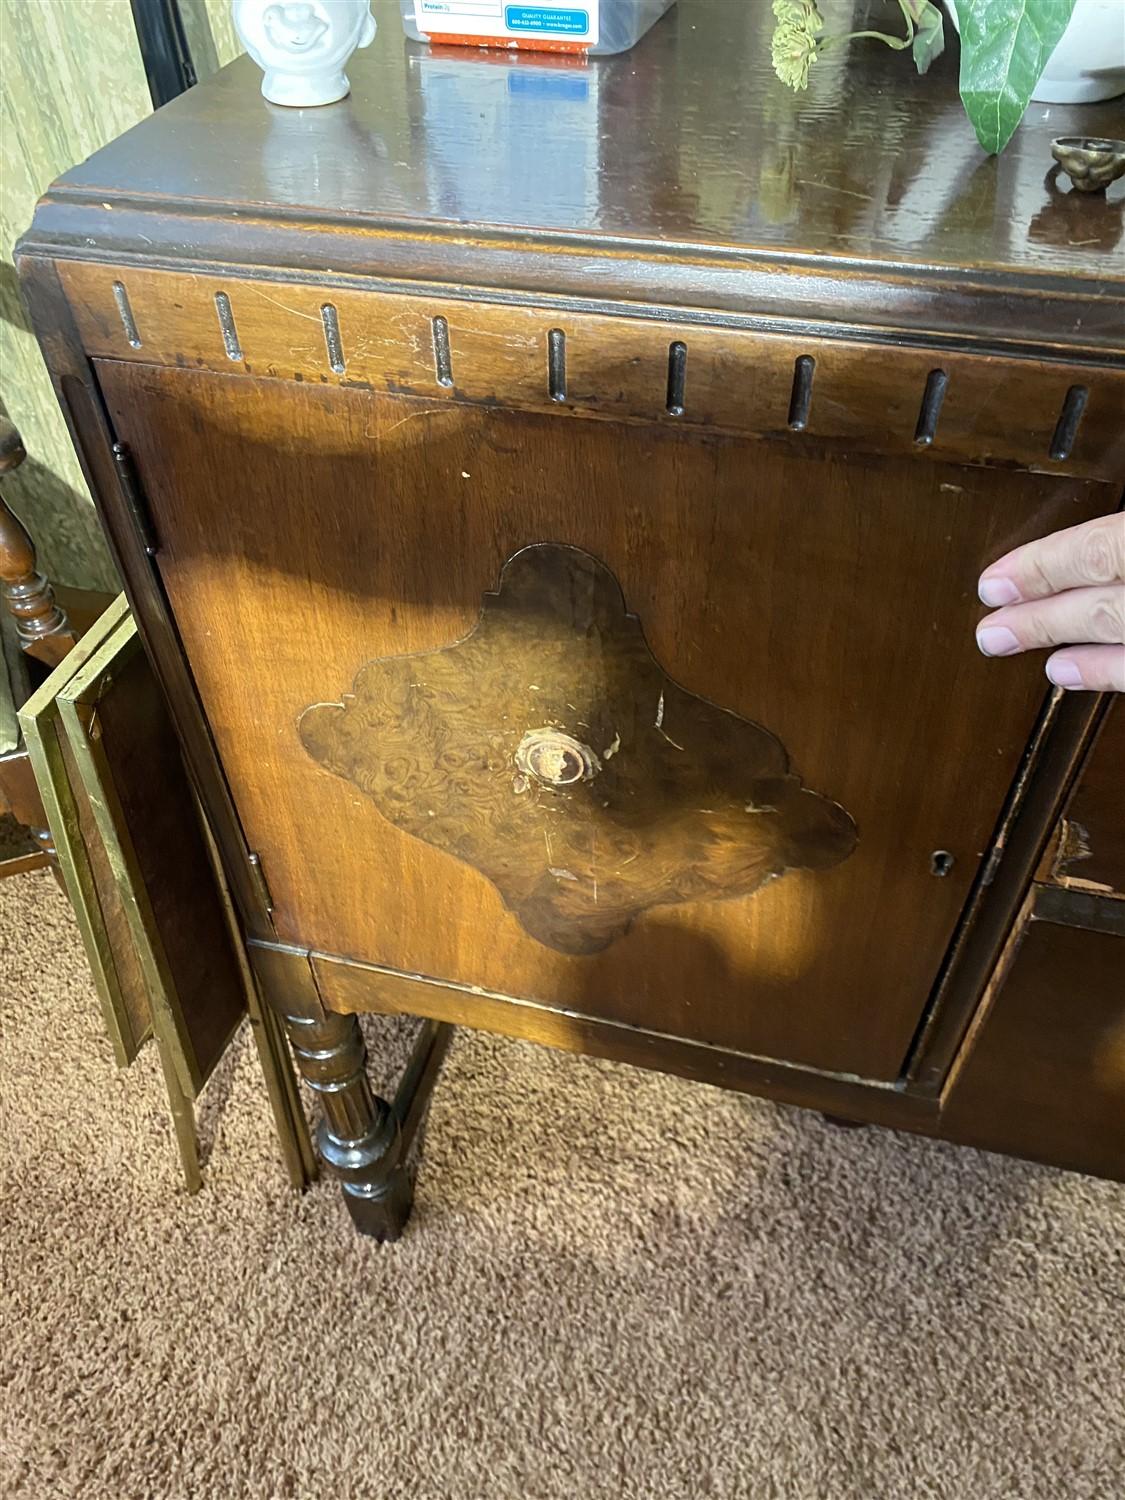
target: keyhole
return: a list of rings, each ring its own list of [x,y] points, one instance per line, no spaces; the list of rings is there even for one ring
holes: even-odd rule
[[[954,855],[946,850],[937,850],[932,853],[930,863],[931,873],[937,877],[945,877],[950,873],[954,865]]]

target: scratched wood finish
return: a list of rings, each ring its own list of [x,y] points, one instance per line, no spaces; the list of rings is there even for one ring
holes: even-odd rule
[[[975,650],[975,580],[983,563],[1023,539],[1097,513],[1113,502],[1105,486],[1070,479],[823,457],[795,458],[768,445],[703,439],[688,433],[381,397],[364,391],[97,361],[115,430],[132,447],[160,540],[158,562],[250,846],[260,854],[282,940],[761,1053],[877,1078],[896,1076],[1044,693],[1037,661],[987,662]],[[661,666],[684,687],[772,730],[809,786],[847,809],[860,831],[857,852],[833,871],[793,872],[748,899],[651,913],[605,952],[582,959],[551,952],[525,935],[484,877],[391,827],[357,788],[350,800],[304,750],[295,726],[308,704],[335,696],[372,657],[437,649],[469,633],[505,561],[525,544],[550,540],[586,549],[613,570]],[[937,850],[955,855],[944,879],[930,872]]]
[[[596,418],[623,419],[768,437],[800,452],[814,446],[1023,467],[1125,480],[1125,367],[1001,360],[994,356],[753,330],[528,307],[496,306],[435,296],[379,296],[353,288],[246,280],[77,263],[58,268],[85,348],[100,357],[345,385],[426,397],[431,404],[480,403]],[[1072,432],[1067,414],[1077,406]]]
[[[1084,764],[1055,839],[1048,852],[1045,877],[1059,884],[1125,896],[1125,817],[1122,812],[1125,776],[1125,717],[1119,697],[1112,698],[1103,726]]]

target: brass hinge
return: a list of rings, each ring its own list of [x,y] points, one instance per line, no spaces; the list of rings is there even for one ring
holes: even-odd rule
[[[251,851],[248,855],[248,862],[257,891],[267,914],[272,918],[273,908],[272,898],[259,855]]]
[[[143,550],[150,558],[155,557],[160,549],[160,542],[128,448],[122,442],[114,442],[112,451],[123,495]]]

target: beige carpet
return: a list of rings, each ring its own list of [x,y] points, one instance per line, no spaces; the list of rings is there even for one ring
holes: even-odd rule
[[[356,1238],[329,1182],[299,1200],[282,1182],[252,1048],[246,1037],[207,1095],[208,1185],[194,1201],[180,1191],[156,1068],[147,1052],[130,1073],[114,1070],[71,915],[47,874],[0,882],[4,1127],[0,1493],[9,1498],[101,1500],[321,1500],[743,1500],[1121,1500],[1125,1486],[1125,1193],[1120,1187],[879,1131],[840,1131],[814,1117],[678,1081],[476,1036],[457,1041],[433,1108],[415,1221],[401,1245],[384,1250]],[[372,1029],[385,1064],[395,1038]]]

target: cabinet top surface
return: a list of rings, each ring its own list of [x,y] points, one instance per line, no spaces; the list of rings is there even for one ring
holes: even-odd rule
[[[380,268],[380,241],[426,241],[425,275],[472,284],[460,256],[469,244],[529,260],[559,255],[618,263],[614,288],[632,276],[633,296],[655,300],[705,267],[804,266],[819,280],[839,273],[891,278],[897,266],[949,278],[1040,285],[1054,296],[1077,276],[1105,289],[1124,282],[1125,180],[1103,195],[1080,195],[1049,179],[1051,139],[1060,134],[1125,134],[1124,101],[1079,108],[1033,104],[1004,155],[988,159],[977,144],[957,94],[957,39],[925,78],[918,78],[909,59],[871,41],[853,41],[815,63],[807,93],[793,94],[774,77],[768,52],[773,18],[766,1],[682,0],[628,53],[587,63],[546,55],[429,48],[405,41],[395,5],[376,0],[379,35],[349,66],[352,96],[336,105],[298,111],[270,105],[259,96],[259,70],[244,56],[69,172],[52,189],[36,223],[43,243],[72,236],[72,254],[113,253],[279,264],[294,244],[293,224],[322,227],[328,237],[308,267],[320,271]],[[559,265],[559,289],[577,291],[582,277]],[[202,232],[185,239],[185,215]],[[868,7],[856,0],[855,21],[862,24]],[[507,269],[507,284],[520,285],[518,269]]]

